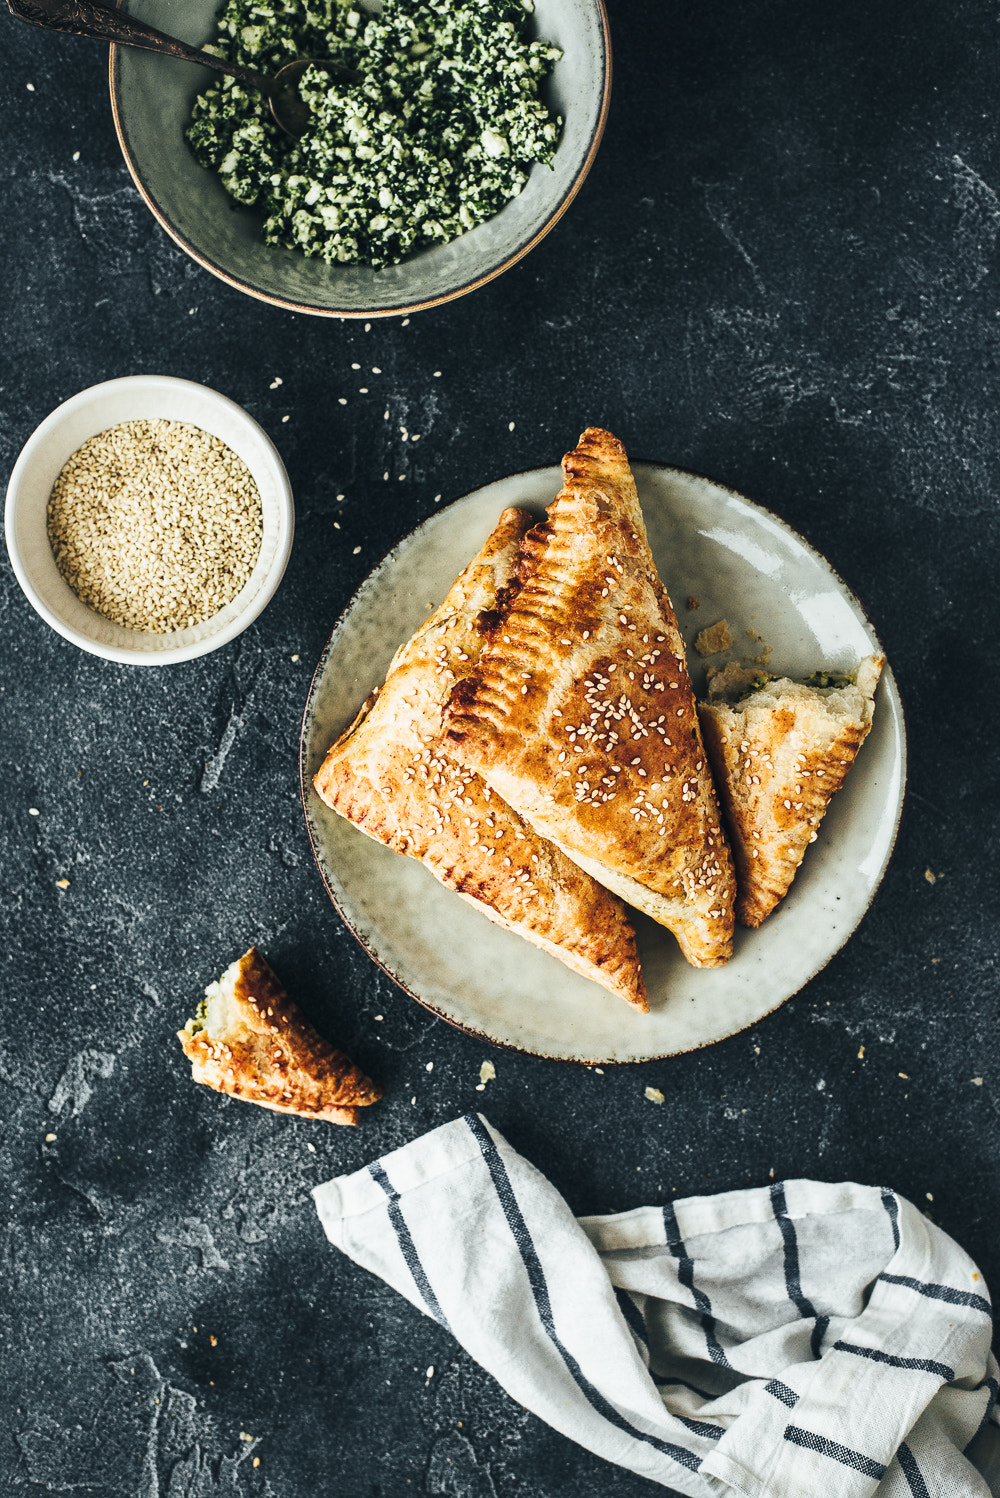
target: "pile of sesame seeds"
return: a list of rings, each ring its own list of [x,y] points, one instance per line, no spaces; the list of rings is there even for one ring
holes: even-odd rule
[[[247,466],[222,440],[190,424],[164,420],[142,420],[123,423],[89,438],[70,458],[58,476],[48,504],[48,536],[59,571],[78,597],[99,615],[128,629],[159,634],[190,628],[213,616],[236,597],[251,575],[260,550],[263,522],[260,494]]]

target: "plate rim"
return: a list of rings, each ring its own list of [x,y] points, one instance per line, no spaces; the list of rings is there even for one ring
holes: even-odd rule
[[[391,971],[349,919],[325,873],[313,830],[306,779],[306,738],[318,682],[336,638],[374,576],[389,564],[397,552],[433,519],[498,483],[535,476],[559,468],[559,464],[546,464],[501,475],[454,497],[444,508],[432,512],[404,533],[359,583],[333,625],[310,678],[300,723],[298,765],[299,795],[310,848],[324,889],[348,932],[392,983],[420,1006],[467,1037],[511,1053],[582,1068],[640,1066],[693,1054],[745,1034],[792,1000],[820,975],[850,942],[869,913],[893,857],[907,800],[909,749],[908,726],[902,695],[881,639],[860,599],[834,566],[808,537],[766,506],[728,484],[691,469],[648,459],[629,459],[632,470],[644,468],[705,483],[756,509],[791,535],[831,573],[851,604],[855,605],[886,663],[882,674],[895,691],[899,705],[900,769],[899,794],[891,833],[883,860],[858,919],[843,939],[798,986],[752,1020],[719,1037],[675,1050],[631,1058],[560,1056],[493,1037],[443,1012],[435,1003],[422,997]]]

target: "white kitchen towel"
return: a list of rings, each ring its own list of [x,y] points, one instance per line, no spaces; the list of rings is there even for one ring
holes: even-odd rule
[[[691,1498],[736,1493],[758,1498],[996,1498],[1000,1493],[1000,1428],[997,1363],[990,1353],[991,1309],[983,1279],[961,1247],[890,1189],[798,1180],[578,1220],[551,1184],[478,1115],[469,1114],[313,1192],[328,1239],[448,1329],[517,1401],[590,1451]]]

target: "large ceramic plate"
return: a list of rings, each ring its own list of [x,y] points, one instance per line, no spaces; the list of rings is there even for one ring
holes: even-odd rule
[[[651,1010],[645,1017],[519,938],[498,928],[435,880],[420,864],[373,842],[325,807],[311,786],[329,743],[350,723],[368,692],[381,682],[394,651],[426,617],[484,541],[506,504],[540,511],[561,487],[556,467],[507,477],[449,506],[406,537],[364,583],[334,631],[316,670],[304,716],[300,765],[306,821],[320,871],[338,910],[366,949],[399,985],[438,1015],[483,1039],[551,1058],[612,1064],[658,1058],[710,1044],[754,1024],[807,983],[846,942],[866,912],[889,859],[901,811],[905,774],[904,724],[898,691],[889,669],[879,682],[873,728],[842,791],[837,795],[787,897],[759,931],[737,930],[734,958],[724,967],[700,972],[687,965],[668,931],[635,914]],[[709,480],[668,468],[634,465],[652,550],[689,644],[698,630],[724,616],[747,656],[771,646],[770,669],[801,676],[820,668],[853,669],[861,656],[881,650],[858,602],[823,558],[776,516]],[[696,691],[703,686],[703,664],[689,653]],[[701,601],[697,612],[685,609],[689,595]]]

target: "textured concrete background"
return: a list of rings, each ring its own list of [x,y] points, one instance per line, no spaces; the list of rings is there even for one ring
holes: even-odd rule
[[[3,1039],[0,1043],[0,1156],[8,1206],[2,1231],[0,1485],[5,1492],[66,1491],[145,1498],[435,1494],[480,1498],[631,1498],[655,1489],[588,1456],[514,1406],[442,1331],[325,1244],[307,1190],[475,1104],[586,1213],[799,1175],[888,1183],[927,1209],[998,1284],[997,777],[992,742],[997,569],[1000,150],[994,105],[1000,17],[988,0],[894,6],[634,0],[612,7],[617,82],[606,143],[565,221],[525,262],[471,298],[412,319],[362,326],[294,317],[248,300],[194,267],[154,225],[120,162],[106,96],[104,47],[2,21],[0,470],[54,404],[93,382],[132,372],[165,372],[206,382],[243,403],[279,443],[297,492],[297,543],[280,594],[239,642],[193,665],[144,672],[98,662],[61,641],[33,614],[1,561]],[[806,533],[858,592],[886,646],[908,709],[912,777],[896,858],[855,939],[803,993],[753,1031],[691,1057],[600,1075],[500,1053],[486,1095],[474,1091],[487,1049],[438,1023],[381,977],[339,922],[311,862],[296,790],[297,733],[309,676],[333,622],[366,572],[435,505],[512,470],[554,462],[589,421],[618,431],[633,454],[696,469],[756,497]],[[387,1097],[354,1132],[283,1119],[193,1088],[173,1034],[217,971],[255,940],[317,1023],[387,1085]]]

